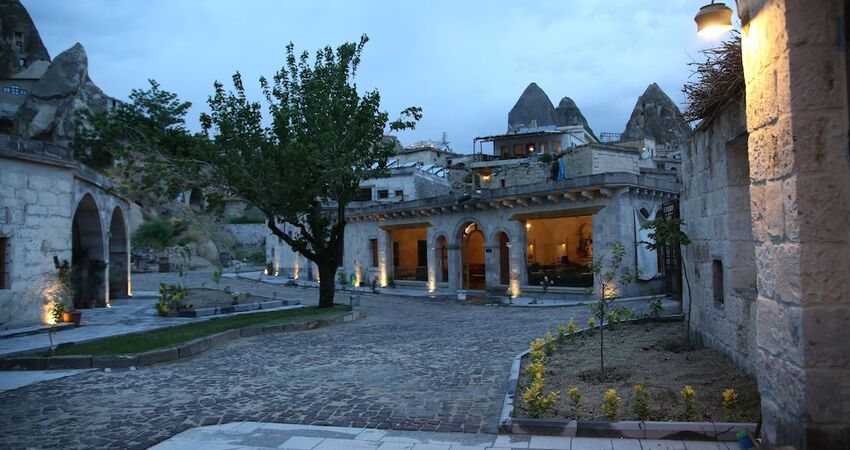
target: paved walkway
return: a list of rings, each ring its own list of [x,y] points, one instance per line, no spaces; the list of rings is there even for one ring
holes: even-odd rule
[[[588,308],[513,308],[460,304],[456,301],[366,295],[360,302],[368,318],[349,324],[301,332],[245,338],[211,350],[192,359],[141,368],[131,372],[94,371],[48,381],[0,393],[0,447],[75,448],[147,448],[190,428],[244,421],[441,432],[495,433],[512,358],[532,340],[574,316],[579,324],[587,320]],[[294,300],[314,305],[318,294],[315,289],[289,288],[239,280],[226,280],[233,290]],[[159,273],[134,277],[134,289],[154,290],[160,279]],[[188,285],[212,284],[210,273],[190,274]]]
[[[155,446],[155,450],[219,449],[243,450],[248,449],[335,450],[482,450],[534,449],[585,450],[738,450],[737,443],[655,440],[558,437],[397,431],[343,427],[298,425],[250,422],[236,422],[228,424],[195,428],[186,431]]]

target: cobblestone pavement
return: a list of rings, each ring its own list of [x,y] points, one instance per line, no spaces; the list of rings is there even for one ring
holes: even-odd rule
[[[0,448],[101,447],[146,448],[191,427],[239,421],[247,421],[431,431],[496,432],[512,356],[527,347],[529,341],[575,315],[578,324],[587,320],[588,308],[514,308],[468,305],[447,301],[401,298],[385,295],[363,297],[362,307],[369,317],[354,323],[308,331],[241,339],[188,360],[141,368],[133,372],[94,372],[48,381],[0,394]],[[317,290],[275,287],[279,298],[295,297],[307,304],[315,301]],[[232,289],[268,294],[269,286],[231,279]],[[134,289],[148,290],[157,283],[155,276],[134,277]],[[204,274],[189,280],[194,285]]]

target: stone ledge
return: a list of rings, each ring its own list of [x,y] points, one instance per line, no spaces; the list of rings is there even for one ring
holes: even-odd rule
[[[264,310],[299,305],[298,301],[278,300],[272,300],[261,302],[249,303],[216,307],[210,307],[187,309],[177,311],[177,316],[182,317],[203,317],[208,316],[229,314],[241,312]]]
[[[597,421],[579,421],[563,419],[537,419],[513,417],[514,405],[518,390],[518,381],[521,369],[522,358],[531,350],[527,349],[514,357],[508,382],[498,430],[505,433],[579,437],[597,437],[654,439],[737,441],[736,432],[756,429],[756,423],[702,422],[622,421],[611,422]],[[685,317],[681,314],[651,318],[638,318],[626,321],[632,323],[679,321]],[[585,328],[569,335],[573,336],[587,333],[591,328]],[[592,329],[607,328],[606,324],[597,326]]]
[[[0,359],[0,370],[38,370],[104,368],[125,368],[149,365],[192,357],[213,348],[241,338],[285,332],[312,330],[334,324],[346,323],[367,317],[359,310],[354,310],[326,319],[295,323],[246,328],[230,330],[189,341],[172,348],[158,349],[131,355],[105,355],[101,356],[83,355],[73,355],[52,357],[30,356],[9,357]]]

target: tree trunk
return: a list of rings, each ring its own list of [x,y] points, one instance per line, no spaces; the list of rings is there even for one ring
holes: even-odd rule
[[[329,261],[321,261],[323,262],[317,263],[319,271],[319,308],[329,308],[334,305],[335,285],[335,278],[338,265]]]

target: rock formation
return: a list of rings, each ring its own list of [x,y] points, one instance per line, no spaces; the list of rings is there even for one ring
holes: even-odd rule
[[[583,115],[580,110],[572,99],[568,97],[563,97],[560,101],[558,106],[555,110],[555,118],[557,126],[571,126],[580,125],[584,127],[590,134],[596,138],[586,119]]]
[[[556,125],[555,114],[555,109],[550,99],[546,94],[536,83],[532,82],[524,91],[512,109],[510,110],[508,118],[508,132],[514,132],[522,126],[529,127],[534,122],[539,126],[545,126]]]
[[[15,125],[16,132],[21,136],[65,144],[70,143],[74,136],[77,111],[85,107],[94,112],[101,112],[105,110],[110,99],[89,79],[87,55],[82,45],[78,43],[69,49],[59,54],[32,90],[31,95],[21,107]]]
[[[7,78],[23,70],[36,61],[50,61],[50,57],[30,16],[19,0],[0,0],[0,78]],[[22,66],[19,62],[22,57],[26,63]]]
[[[621,136],[622,140],[640,139],[646,137],[655,139],[657,144],[666,144],[677,146],[686,142],[691,132],[691,128],[685,120],[677,106],[656,83],[652,83],[638,99],[625,130]]]

